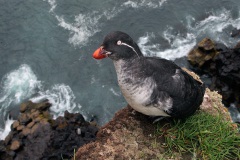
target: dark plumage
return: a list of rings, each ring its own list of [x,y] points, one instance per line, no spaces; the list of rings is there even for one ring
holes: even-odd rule
[[[132,108],[144,114],[152,116],[169,116],[179,118],[185,118],[193,114],[199,107],[203,100],[205,90],[204,85],[194,79],[174,63],[165,59],[154,57],[144,57],[137,44],[133,41],[131,37],[125,33],[119,31],[115,31],[108,34],[105,38],[100,48],[94,52],[93,57],[97,59],[108,57],[112,59],[117,73],[118,81],[119,85],[126,100]]]

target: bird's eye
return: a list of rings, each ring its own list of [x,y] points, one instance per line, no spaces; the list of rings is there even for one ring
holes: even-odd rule
[[[117,45],[121,45],[122,43],[119,39],[117,42]]]

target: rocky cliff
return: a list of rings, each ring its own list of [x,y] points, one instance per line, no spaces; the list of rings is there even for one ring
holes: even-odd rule
[[[89,123],[84,120],[83,116],[79,113],[73,114],[66,111],[63,117],[58,117],[57,119],[53,119],[49,111],[50,104],[46,101],[39,103],[33,103],[30,101],[22,103],[20,107],[20,114],[17,120],[13,123],[11,127],[11,131],[4,141],[0,141],[0,160],[9,160],[13,159],[18,160],[33,159],[31,160],[44,159],[48,160],[50,159],[54,160],[63,159],[70,159],[74,155],[74,150],[85,144],[95,140],[96,134],[98,130],[96,126]]]

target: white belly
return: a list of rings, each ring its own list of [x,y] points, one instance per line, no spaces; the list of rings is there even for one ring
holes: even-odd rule
[[[164,104],[158,104],[161,106],[155,107],[157,106],[145,105],[148,104],[152,94],[153,90],[153,88],[157,86],[156,85],[154,81],[149,77],[144,79],[141,79],[137,77],[133,77],[132,74],[129,74],[129,71],[126,75],[126,71],[123,71],[120,65],[115,63],[114,62],[117,73],[118,79],[118,83],[123,95],[130,106],[137,111],[142,113],[146,115],[155,116],[170,116],[164,112]]]

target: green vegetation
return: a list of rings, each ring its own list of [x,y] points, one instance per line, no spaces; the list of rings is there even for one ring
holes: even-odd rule
[[[209,114],[205,112],[199,111],[199,112],[185,120],[174,120],[171,122],[164,125],[165,126],[158,125],[157,136],[163,136],[166,142],[162,145],[167,149],[167,154],[171,155],[176,151],[182,154],[187,154],[191,153],[195,159],[209,159],[213,160],[232,159],[240,159],[240,135],[233,128],[230,122],[225,122],[221,116],[214,116]]]

